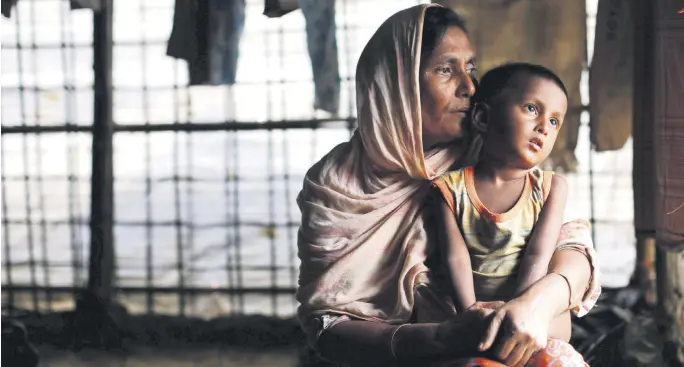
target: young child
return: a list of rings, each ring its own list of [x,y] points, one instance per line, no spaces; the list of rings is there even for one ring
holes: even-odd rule
[[[562,125],[567,107],[567,91],[562,81],[551,71],[541,66],[524,63],[511,63],[493,69],[484,75],[476,92],[471,101],[471,127],[483,138],[479,161],[475,166],[448,173],[432,181],[440,199],[437,203],[441,262],[439,271],[451,282],[452,298],[457,311],[468,309],[477,302],[490,301],[508,301],[545,275],[559,235],[567,194],[567,184],[564,178],[536,167],[549,156]]]

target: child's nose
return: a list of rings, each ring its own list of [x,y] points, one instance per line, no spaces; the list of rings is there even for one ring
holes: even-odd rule
[[[537,125],[535,131],[540,134],[545,135],[549,134],[548,133],[548,128],[549,128],[545,120],[541,120]]]

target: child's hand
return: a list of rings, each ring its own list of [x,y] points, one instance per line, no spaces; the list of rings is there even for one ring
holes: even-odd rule
[[[488,309],[496,311],[500,308],[505,305],[505,302],[501,301],[489,301],[485,302],[477,301],[466,310],[475,310]]]

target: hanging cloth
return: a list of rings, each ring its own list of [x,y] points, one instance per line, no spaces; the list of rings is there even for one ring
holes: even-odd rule
[[[299,0],[265,0],[264,10],[263,14],[270,18],[280,17],[293,11],[299,9]]]
[[[632,14],[632,0],[600,0],[598,4],[594,49],[589,75],[591,141],[597,152],[621,149],[629,138],[632,131],[633,111],[632,107],[633,95],[633,48],[634,41],[633,32],[634,26]]]
[[[245,23],[245,0],[210,0],[206,1],[176,0],[175,4],[173,25],[167,48],[167,55],[176,58],[186,60],[188,64],[189,80],[189,85],[233,85],[236,81],[239,47]]]
[[[70,0],[71,8],[72,10],[85,9],[90,9],[94,11],[98,11],[101,10],[101,0]],[[16,6],[18,0],[1,0],[0,4],[1,10],[2,15],[6,17],[6,18],[10,18],[12,9]]]
[[[300,6],[306,21],[306,29],[308,50],[311,61],[314,83],[314,88],[315,95],[314,108],[326,111],[334,115],[338,113],[340,89],[340,78],[338,64],[338,51],[336,37],[335,8],[335,0],[300,0]]]

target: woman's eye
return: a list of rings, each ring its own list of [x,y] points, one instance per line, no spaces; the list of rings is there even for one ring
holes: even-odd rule
[[[444,74],[451,74],[451,68],[449,67],[440,67],[438,70],[439,73]]]
[[[525,107],[526,111],[532,113],[537,114],[537,110],[538,111],[535,105],[531,104],[526,104]]]

